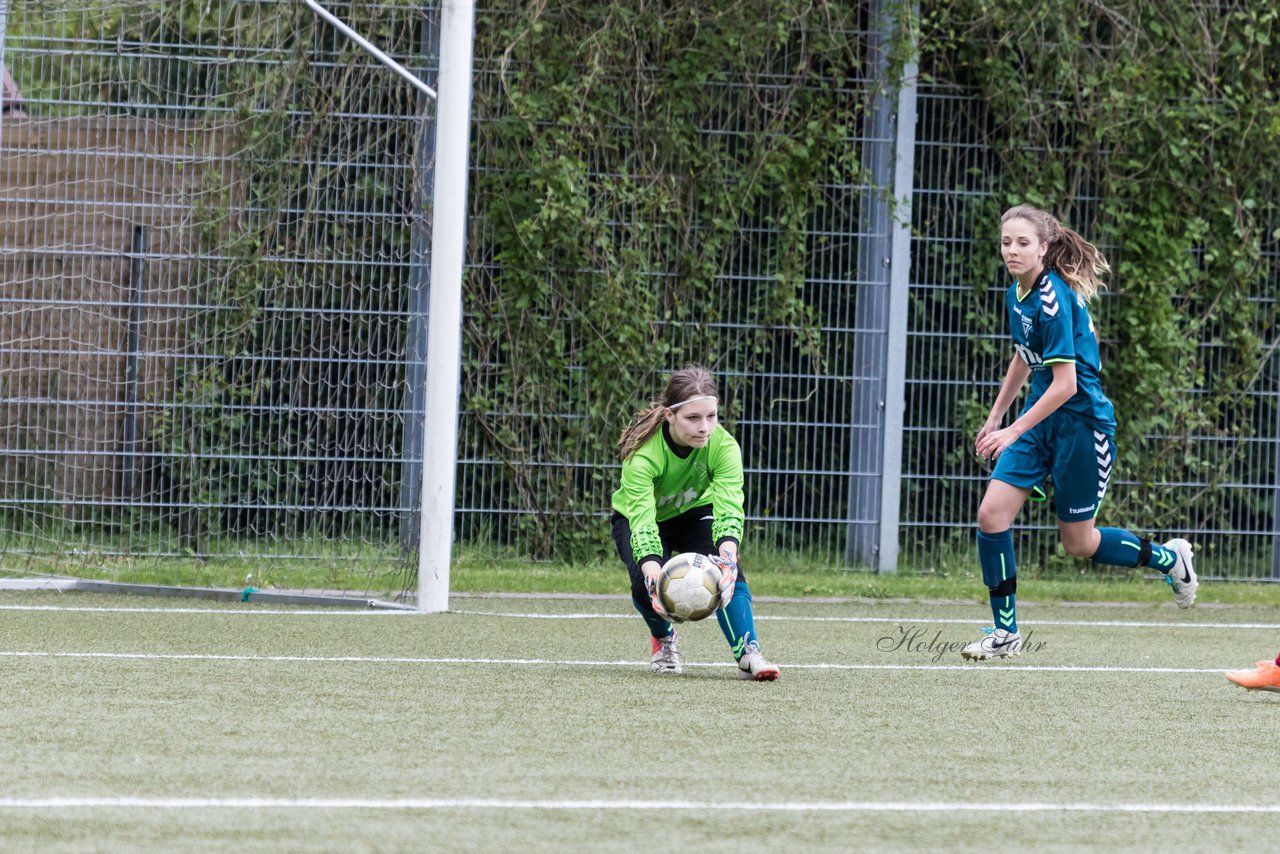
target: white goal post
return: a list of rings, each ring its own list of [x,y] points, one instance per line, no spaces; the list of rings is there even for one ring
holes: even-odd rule
[[[438,91],[434,90],[326,10],[315,0],[303,0],[311,9],[387,67],[437,103],[431,242],[430,287],[426,375],[420,533],[418,549],[418,611],[434,614],[448,610],[456,478],[460,382],[462,295],[467,199],[468,156],[473,66],[474,0],[442,0],[441,7]]]

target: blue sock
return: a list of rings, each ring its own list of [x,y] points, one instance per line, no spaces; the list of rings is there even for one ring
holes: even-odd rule
[[[995,628],[1006,630],[1011,633],[1017,632],[1016,615],[1016,594],[1011,593],[1004,596],[990,596],[989,600],[992,611]]]
[[[652,636],[659,639],[665,638],[671,635],[673,630],[672,624],[659,616],[648,602],[641,603],[634,595],[632,601],[633,605],[643,618],[648,626]]]
[[[1011,532],[1007,529],[1001,533],[989,534],[979,531],[977,535],[979,557],[984,582],[988,587],[995,628],[1016,632],[1016,563]]]
[[[1147,542],[1130,531],[1114,528],[1098,528],[1101,538],[1099,547],[1091,559],[1095,563],[1125,567],[1146,566],[1154,567],[1166,574],[1176,563],[1176,554],[1162,545]],[[1146,561],[1142,560],[1144,543],[1150,551]]]
[[[1162,545],[1150,543],[1151,555],[1148,561],[1145,565],[1156,568],[1167,576],[1176,563],[1177,557],[1176,553],[1172,550],[1167,548]]]
[[[728,605],[716,612],[717,620],[724,635],[730,646],[735,659],[740,659],[749,643],[758,643],[754,625],[751,596],[747,583],[743,578],[736,581],[733,595]]]
[[[1141,551],[1141,541],[1136,535],[1126,530],[1115,528],[1097,528],[1101,538],[1099,547],[1091,559],[1094,563],[1126,567],[1134,567],[1138,565]]]

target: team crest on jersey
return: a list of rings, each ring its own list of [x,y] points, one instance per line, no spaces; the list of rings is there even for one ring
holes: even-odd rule
[[[1023,313],[1021,320],[1024,336],[1029,336],[1033,325],[1033,319]]]

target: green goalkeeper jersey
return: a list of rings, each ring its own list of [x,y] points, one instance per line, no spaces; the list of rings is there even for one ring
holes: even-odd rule
[[[705,447],[688,449],[688,455],[681,457],[671,443],[664,426],[623,462],[620,487],[612,495],[612,508],[628,519],[631,531],[631,545],[637,564],[649,559],[663,560],[664,551],[657,525],[697,506],[710,505],[712,509],[712,537],[717,547],[726,540],[741,541],[744,521],[743,467],[740,446],[720,424],[716,426]]]

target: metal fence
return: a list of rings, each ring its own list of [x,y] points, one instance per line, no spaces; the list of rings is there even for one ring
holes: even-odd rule
[[[906,565],[966,567],[986,472],[971,458],[972,433],[957,428],[967,418],[975,430],[996,395],[1010,353],[1004,313],[995,223],[984,219],[982,177],[999,168],[984,141],[984,105],[968,93],[937,84],[920,90],[913,193],[912,314],[906,345],[908,409],[903,464],[902,551]],[[1145,483],[1121,467],[1112,482],[1106,502],[1124,506],[1122,523],[1155,540],[1184,535],[1198,545],[1207,577],[1280,580],[1280,360],[1275,337],[1280,295],[1277,243],[1265,240],[1251,301],[1258,305],[1262,327],[1248,330],[1268,342],[1248,399],[1220,416],[1213,432],[1140,436],[1135,451],[1142,458],[1182,454],[1206,464],[1174,466],[1177,476]],[[1081,565],[1057,547],[1056,519],[1049,507],[1029,504],[1019,518],[1020,547],[1035,563],[1061,559],[1064,565]],[[1219,356],[1226,347],[1221,327],[1234,321],[1222,316],[1205,325],[1199,345],[1202,385],[1193,388],[1169,387],[1164,394],[1201,399],[1213,385]],[[1090,306],[1106,354],[1115,353],[1111,309],[1128,284],[1115,276]],[[1100,201],[1086,176],[1077,198],[1067,200],[1073,225],[1093,223]],[[1155,498],[1175,494],[1186,512],[1169,516],[1157,515]],[[987,295],[979,296],[971,273],[990,258]],[[1116,271],[1122,268],[1126,247],[1098,241]],[[1194,293],[1178,295],[1189,315],[1211,314]],[[1118,524],[1116,517],[1104,508],[1101,524]],[[974,389],[980,389],[981,413],[973,412]],[[1280,222],[1268,222],[1264,233],[1274,233]],[[1203,247],[1188,246],[1188,253],[1204,253]],[[1109,382],[1104,354],[1103,386]]]
[[[15,83],[0,121],[0,282],[0,531],[7,568],[105,573],[151,559],[193,583],[214,566],[237,566],[249,585],[294,584],[295,577],[343,588],[396,588],[409,570],[398,529],[409,502],[400,488],[415,457],[404,449],[406,352],[415,326],[410,314],[425,265],[421,195],[431,106],[300,4],[268,2],[207,4],[38,0],[9,8],[2,58]],[[434,60],[422,54],[432,11],[375,3],[346,7],[356,23],[426,77]]]
[[[367,589],[399,586],[409,571],[421,454],[413,392],[420,379],[427,262],[422,190],[430,178],[430,106],[297,4],[34,0],[9,10],[1,57],[16,83],[0,125],[0,535],[6,568],[101,572],[147,559],[177,566],[195,582],[212,563],[241,566],[254,584],[290,584],[294,567],[313,583],[322,564],[325,585]],[[970,561],[975,510],[985,481],[961,426],[975,387],[996,391],[1007,353],[1003,327],[975,326],[974,316],[999,317],[995,286],[983,297],[965,277],[996,247],[974,175],[992,167],[979,133],[981,104],[965,92],[925,85],[911,93],[916,122],[908,190],[912,208],[906,329],[895,331],[881,249],[892,241],[888,211],[871,217],[874,194],[892,183],[892,153],[902,145],[868,114],[848,144],[884,166],[873,184],[833,183],[806,226],[821,247],[806,263],[804,293],[830,358],[819,373],[804,358],[781,359],[768,370],[725,369],[734,429],[746,453],[752,537],[817,561],[875,563],[882,531],[892,531],[902,569],[927,569]],[[1223,484],[1187,477],[1163,488],[1232,495],[1256,509],[1203,529],[1195,518],[1151,520],[1153,534],[1232,543],[1233,564],[1209,568],[1209,575],[1280,578],[1280,359],[1272,352],[1261,372],[1245,450],[1217,436],[1203,436],[1204,454],[1233,454],[1234,480]],[[464,453],[459,469],[459,541],[489,545],[516,543],[521,520],[536,514],[493,457]],[[434,8],[408,9],[396,3],[333,3],[330,7],[428,80],[434,72]],[[740,334],[776,274],[747,246],[721,274],[723,334]],[[569,467],[603,520],[614,460],[560,458],[529,463]],[[501,111],[500,57],[477,55],[474,127],[481,128]],[[492,276],[485,208],[473,201],[469,277]],[[1051,553],[1053,524],[1048,512],[1024,519],[1033,552]],[[882,401],[894,394],[894,369],[902,373],[903,424],[887,436]],[[900,476],[866,448],[901,441]],[[865,103],[872,65],[845,84],[851,102]],[[481,447],[477,414],[461,423],[463,449]],[[708,116],[708,132],[733,138],[731,117]],[[882,517],[886,490],[901,497],[896,519]],[[480,389],[498,365],[486,365],[469,378]],[[481,9],[477,19],[490,25],[510,11]],[[1160,454],[1164,437],[1150,436],[1147,451]],[[850,32],[849,39],[870,44],[875,33]],[[1277,282],[1257,297],[1275,305]],[[494,168],[478,155],[472,174]],[[1120,479],[1112,489],[1150,488]],[[1106,296],[1097,311],[1106,337]]]

